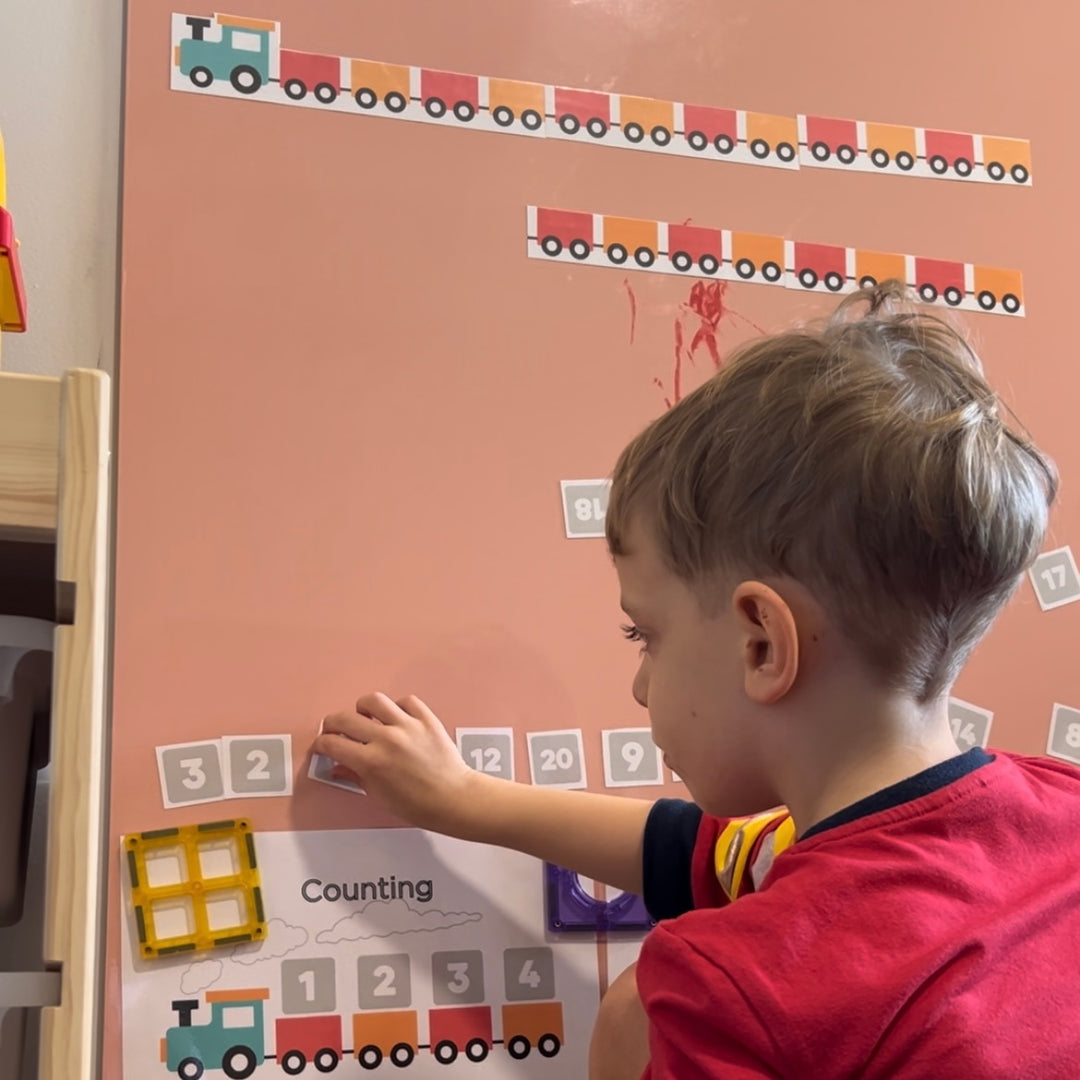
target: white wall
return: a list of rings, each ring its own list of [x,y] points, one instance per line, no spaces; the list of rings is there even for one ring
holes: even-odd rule
[[[4,136],[7,164],[7,206],[14,218],[28,298],[28,333],[3,335],[0,366],[10,371],[56,374],[71,366],[114,368],[116,250],[123,13],[123,0],[0,0],[0,130]]]

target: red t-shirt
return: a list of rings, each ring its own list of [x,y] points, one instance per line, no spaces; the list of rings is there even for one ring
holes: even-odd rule
[[[713,847],[727,823],[698,814],[690,871],[693,910],[658,924],[642,947],[637,976],[640,995],[650,1019],[651,1064],[644,1075],[651,1080],[783,1078],[787,1080],[1074,1080],[1080,1076],[1080,773],[1060,762],[998,753],[991,759],[976,750],[954,780],[946,763],[832,818],[777,855],[759,887],[729,902],[718,886]],[[666,843],[663,822],[689,818],[668,800],[668,812],[646,832],[646,848],[671,867],[688,848],[674,830]]]

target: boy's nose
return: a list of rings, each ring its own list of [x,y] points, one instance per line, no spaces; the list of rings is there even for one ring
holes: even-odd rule
[[[649,680],[645,662],[643,661],[635,676],[632,687],[632,694],[637,704],[644,708],[648,708],[648,690]]]

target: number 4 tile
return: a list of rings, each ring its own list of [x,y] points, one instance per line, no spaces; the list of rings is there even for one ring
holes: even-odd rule
[[[1054,704],[1051,723],[1047,744],[1047,754],[1080,765],[1080,710],[1060,704]]]
[[[1054,550],[1040,554],[1028,572],[1041,608],[1045,611],[1080,600],[1080,576],[1071,550],[1068,545]]]

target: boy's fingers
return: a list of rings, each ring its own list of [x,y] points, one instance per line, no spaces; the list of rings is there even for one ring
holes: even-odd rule
[[[368,749],[367,744],[344,735],[329,732],[319,735],[313,742],[311,748],[313,753],[318,754],[330,759],[336,764],[344,764],[348,769],[359,769]]]
[[[414,695],[409,695],[396,703],[401,710],[412,717],[430,722],[438,720],[430,708],[420,699]]]
[[[366,743],[378,737],[380,730],[383,726],[379,721],[354,713],[339,713],[325,718],[322,725],[322,733],[327,734],[344,736],[357,742]]]
[[[378,692],[362,695],[356,702],[356,710],[359,714],[373,718],[385,724],[397,724],[408,719],[409,715],[385,694]]]

